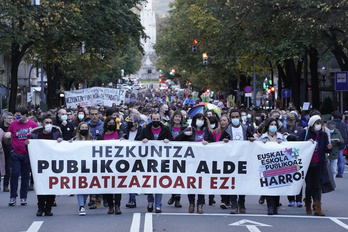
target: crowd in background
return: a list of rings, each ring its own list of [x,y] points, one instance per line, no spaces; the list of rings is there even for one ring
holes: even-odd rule
[[[215,102],[220,110],[206,110],[202,113],[190,114],[192,108],[201,102],[192,100],[190,93],[184,101],[179,101],[170,96],[162,95],[155,96],[154,101],[149,101],[148,97],[144,96],[141,101],[126,102],[119,105],[114,104],[110,107],[98,106],[73,109],[53,109],[43,113],[39,108],[29,111],[24,107],[17,108],[15,114],[5,111],[2,115],[0,137],[2,144],[0,159],[0,169],[3,180],[2,186],[4,192],[10,192],[10,206],[16,205],[19,175],[21,176],[20,205],[26,205],[27,192],[34,189],[34,181],[30,173],[29,157],[26,148],[26,139],[51,139],[60,142],[64,140],[72,142],[76,140],[116,140],[123,139],[146,142],[150,140],[161,140],[165,143],[172,140],[181,141],[201,142],[203,147],[208,143],[220,141],[225,142],[243,140],[269,142],[304,141],[309,140],[316,144],[316,148],[312,156],[312,160],[306,177],[305,200],[306,214],[312,214],[312,201],[315,215],[324,216],[321,207],[321,181],[323,174],[322,165],[328,161],[334,178],[343,178],[345,161],[344,154],[347,143],[348,117],[348,110],[342,114],[335,110],[327,119],[316,110],[300,112],[293,106],[283,110],[275,109],[270,110],[260,109],[250,110],[243,106],[230,108],[223,102]],[[121,193],[102,195],[77,195],[79,215],[86,215],[85,203],[93,210],[102,205],[108,208],[107,214],[121,214]],[[246,195],[221,195],[220,205],[222,209],[230,209],[230,214],[246,213],[245,203]],[[38,207],[37,216],[52,216],[52,208],[55,204],[55,195],[38,196]],[[189,206],[187,211],[202,214],[205,201],[205,195],[188,194]],[[260,196],[259,203],[267,202],[267,215],[278,214],[279,203],[279,196]],[[162,194],[148,194],[148,212],[162,213]],[[302,207],[302,192],[296,196],[288,196],[288,207]],[[181,209],[181,195],[173,193],[167,203]],[[130,194],[125,207],[136,208],[136,194]],[[208,205],[216,204],[217,196],[209,195]]]

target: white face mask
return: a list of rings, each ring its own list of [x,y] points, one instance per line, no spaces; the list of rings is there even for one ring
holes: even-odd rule
[[[243,123],[244,122],[246,122],[247,118],[247,116],[242,116]]]
[[[196,126],[198,127],[202,127],[204,125],[204,121],[202,120],[198,120],[200,119],[196,120]]]
[[[316,132],[317,131],[320,131],[322,127],[320,123],[319,126],[317,123],[314,128]]]
[[[215,124],[211,124],[211,128],[214,129],[215,128]]]
[[[48,134],[49,133],[52,131],[52,124],[48,124],[46,125],[45,126],[45,130]]]

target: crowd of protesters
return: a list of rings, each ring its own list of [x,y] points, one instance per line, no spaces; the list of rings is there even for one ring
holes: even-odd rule
[[[222,112],[218,113],[213,110],[207,110],[202,114],[189,115],[190,109],[200,102],[192,100],[192,95],[188,94],[185,100],[181,101],[170,96],[153,96],[155,100],[151,101],[146,96],[140,101],[126,102],[119,105],[114,104],[110,107],[97,106],[74,109],[54,109],[43,112],[39,109],[29,111],[24,107],[17,108],[14,114],[5,111],[2,115],[0,137],[2,144],[0,151],[0,172],[4,177],[2,185],[4,192],[10,192],[9,206],[16,206],[18,194],[18,180],[21,175],[21,183],[19,197],[21,206],[27,205],[27,192],[33,189],[33,184],[35,180],[31,180],[29,157],[25,142],[29,139],[48,139],[60,141],[91,140],[118,140],[123,139],[146,142],[150,140],[161,140],[165,143],[172,140],[183,141],[200,142],[203,146],[209,143],[220,141],[225,142],[243,140],[268,142],[305,141],[309,140],[316,144],[307,175],[304,201],[307,214],[312,214],[312,201],[315,206],[313,215],[324,216],[321,207],[321,182],[322,176],[321,167],[328,160],[330,164],[332,174],[337,178],[343,178],[343,172],[345,163],[344,150],[347,144],[348,110],[342,116],[338,111],[332,112],[331,117],[325,120],[317,110],[299,112],[294,106],[283,110],[275,109],[271,110],[257,109],[251,110],[244,107],[236,107],[230,108],[223,102],[216,103]],[[121,196],[116,189],[114,194],[100,195],[77,194],[77,199],[79,215],[86,215],[86,202],[91,210],[102,205],[109,208],[108,214],[121,214]],[[246,213],[245,201],[246,195],[221,195],[220,208],[229,209],[231,214]],[[37,216],[52,216],[52,208],[55,204],[55,195],[39,195],[38,200],[38,207]],[[189,205],[188,209],[189,213],[196,212],[203,215],[203,206],[205,202],[205,195],[188,194]],[[162,194],[148,194],[147,198],[148,202],[147,210],[151,212],[162,213]],[[278,214],[279,196],[261,196],[258,203],[263,204],[266,198],[268,215]],[[302,190],[298,196],[288,196],[288,207],[302,207]],[[180,194],[172,194],[167,203],[178,208],[182,207]],[[128,202],[125,206],[131,208],[136,208],[136,194],[130,192]],[[215,204],[217,196],[209,195],[209,205]]]

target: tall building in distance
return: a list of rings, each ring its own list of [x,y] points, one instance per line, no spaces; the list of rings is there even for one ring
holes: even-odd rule
[[[147,0],[147,2],[144,2],[140,13],[141,22],[144,28],[145,28],[145,32],[148,37],[146,40],[141,41],[143,45],[144,51],[144,56],[142,60],[142,65],[138,73],[138,78],[143,79],[154,79],[159,77],[156,75],[155,52],[153,47],[156,43],[156,15],[153,9],[153,4],[152,0]]]

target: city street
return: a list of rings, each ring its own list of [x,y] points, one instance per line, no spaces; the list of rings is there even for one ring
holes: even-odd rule
[[[127,193],[122,195],[122,215],[108,215],[105,206],[93,210],[86,207],[87,215],[79,217],[76,196],[57,196],[56,201],[58,206],[52,209],[54,216],[50,217],[36,217],[37,206],[35,191],[29,192],[28,206],[20,206],[17,199],[17,205],[13,207],[8,206],[9,193],[4,193],[1,189],[0,198],[1,232],[41,232],[48,231],[52,232],[71,231],[95,231],[140,232],[164,231],[169,232],[190,231],[249,232],[270,232],[275,231],[290,232],[295,231],[299,232],[306,231],[348,231],[348,211],[346,202],[348,187],[348,167],[343,179],[337,179],[337,187],[335,191],[324,195],[322,200],[325,217],[307,216],[304,208],[288,207],[288,199],[282,195],[281,200],[282,205],[279,210],[279,216],[266,216],[266,204],[260,205],[257,196],[246,196],[246,202],[247,214],[241,214],[233,215],[229,214],[230,209],[223,209],[219,208],[220,196],[215,196],[216,204],[212,206],[204,205],[204,215],[187,213],[188,203],[187,196],[183,196],[181,202],[184,208],[175,208],[167,204],[170,195],[163,195],[162,206],[162,214],[147,213],[146,207],[147,203],[145,195],[137,196],[137,208],[131,209],[124,207],[128,199]]]

